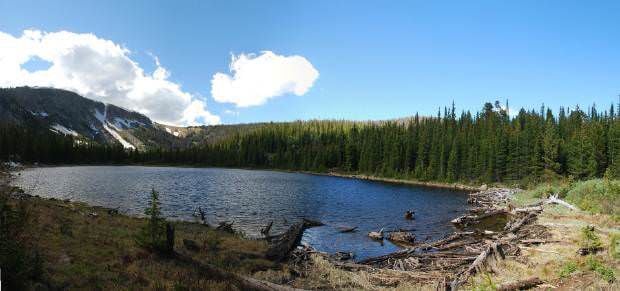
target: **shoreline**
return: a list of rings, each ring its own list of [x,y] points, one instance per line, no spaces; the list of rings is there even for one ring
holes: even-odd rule
[[[131,166],[154,167],[187,168],[237,169],[238,170],[256,170],[289,173],[293,173],[333,177],[362,180],[367,181],[416,186],[472,192],[481,191],[481,186],[475,186],[458,183],[452,183],[414,180],[408,179],[392,178],[370,175],[350,173],[334,172],[319,172],[299,170],[268,168],[238,167],[230,167],[208,166],[181,164],[183,165],[161,164],[60,164],[56,165],[44,164],[35,165],[29,164],[22,165],[23,170],[27,168],[63,167],[86,166]]]

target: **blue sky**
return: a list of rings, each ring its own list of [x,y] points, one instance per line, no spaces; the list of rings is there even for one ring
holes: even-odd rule
[[[170,74],[170,80],[181,85],[182,89],[206,101],[208,111],[220,117],[223,123],[324,118],[349,119],[388,119],[416,114],[435,114],[438,107],[448,105],[454,100],[458,109],[478,110],[485,101],[509,99],[511,107],[539,108],[542,103],[551,107],[598,104],[606,109],[611,102],[617,102],[620,84],[620,1],[431,1],[394,1],[387,3],[372,1],[3,1],[0,5],[0,31],[16,36],[31,28],[49,32],[64,30],[76,33],[91,33],[100,38],[110,40],[131,50],[131,58],[148,72],[157,68],[150,54],[156,55]],[[296,55],[306,58],[320,75],[303,97],[288,93],[268,100],[262,106],[238,107],[233,104],[216,102],[211,95],[211,78],[218,72],[227,73],[232,54],[257,53],[267,50],[283,56]]]

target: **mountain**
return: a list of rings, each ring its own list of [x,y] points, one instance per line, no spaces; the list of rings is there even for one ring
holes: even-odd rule
[[[46,129],[59,134],[72,135],[79,142],[88,142],[92,141],[103,144],[120,143],[124,148],[143,150],[159,147],[168,148],[181,148],[189,145],[188,140],[179,136],[180,129],[171,130],[170,127],[153,122],[145,115],[113,105],[87,99],[73,92],[59,89],[47,88],[18,87],[0,89],[0,122],[7,122],[21,125]]]
[[[120,144],[129,149],[145,150],[158,148],[169,149],[182,149],[190,147],[216,143],[234,135],[247,133],[274,123],[259,123],[180,127],[156,123],[143,114],[125,109],[121,107],[92,100],[70,91],[52,88],[30,87],[19,87],[15,88],[0,88],[0,123],[11,123],[38,129],[49,130],[59,134],[72,135],[77,142],[94,142],[102,144]],[[341,121],[337,122],[365,124],[381,124],[388,121]],[[411,118],[403,118],[390,121],[400,123],[408,123]]]

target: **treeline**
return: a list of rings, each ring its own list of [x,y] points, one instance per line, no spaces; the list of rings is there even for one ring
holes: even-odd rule
[[[0,125],[0,158],[5,158],[12,154],[18,154],[22,160],[30,162],[37,161],[47,163],[146,163],[191,164],[209,166],[270,168],[323,172],[334,171],[423,180],[454,182],[488,182],[535,181],[562,176],[583,179],[606,175],[620,177],[620,113],[615,110],[613,105],[607,110],[600,111],[594,106],[585,111],[578,108],[571,110],[562,108],[556,115],[549,108],[527,111],[522,109],[512,118],[506,108],[497,103],[486,103],[479,113],[464,112],[457,115],[453,106],[439,111],[435,117],[415,117],[405,120],[377,122],[317,121],[266,124],[246,132],[238,133],[219,142],[186,149],[167,150],[159,149],[146,152],[125,151],[120,147],[78,144],[70,137],[64,137],[48,133],[31,132],[21,127]]]
[[[66,136],[54,133],[49,130],[31,126],[17,125],[13,123],[0,123],[0,161],[16,161],[30,163],[59,164],[73,164],[122,163],[127,162],[132,153],[126,152],[121,145],[109,146],[104,146],[93,142],[89,142],[82,140],[77,140],[70,136]]]
[[[561,108],[556,116],[550,109],[542,107],[539,111],[520,110],[517,115],[511,118],[505,106],[487,103],[479,113],[462,112],[458,117],[454,108],[445,108],[432,118],[414,117],[408,120],[358,123],[338,121],[316,121],[270,124],[248,133],[237,135],[217,144],[183,151],[168,152],[162,155],[162,161],[169,163],[198,163],[221,166],[271,168],[314,171],[338,171],[382,176],[453,182],[459,181],[502,182],[531,180],[535,181],[560,176],[573,176],[576,180],[602,176],[607,172],[616,177],[620,176],[620,114],[611,106],[608,110],[598,111],[595,106],[586,111],[580,109],[568,110]]]

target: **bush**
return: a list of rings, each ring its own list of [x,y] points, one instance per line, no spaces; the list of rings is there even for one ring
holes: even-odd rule
[[[618,215],[620,212],[620,180],[600,179],[594,179],[575,183],[574,187],[567,192],[566,196],[566,200],[577,205],[580,209],[595,213],[599,213],[611,215]]]
[[[592,255],[587,258],[586,264],[589,270],[591,270],[595,272],[605,280],[609,282],[611,282],[615,281],[615,274],[612,268],[606,266]]]

